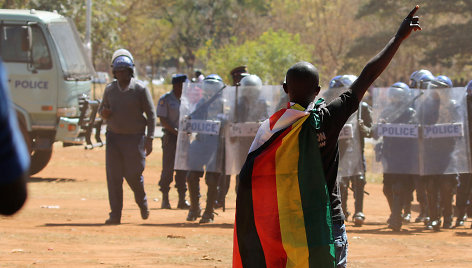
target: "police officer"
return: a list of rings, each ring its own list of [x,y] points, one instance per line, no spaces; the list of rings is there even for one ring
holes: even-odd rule
[[[420,211],[418,216],[415,220],[415,223],[422,222],[426,225],[430,221],[428,201],[426,192],[427,184],[427,178],[424,176],[416,176],[415,179],[414,187],[416,191],[416,197],[418,202],[420,206]],[[410,88],[427,89],[430,83],[436,79],[429,70],[421,69],[421,70],[413,72],[410,77]],[[432,124],[436,123],[433,118],[429,115],[427,120],[419,123],[426,124]],[[419,118],[426,119],[420,113]],[[433,107],[429,107],[430,109],[435,110]]]
[[[123,202],[123,178],[125,178],[134,193],[135,200],[139,207],[142,219],[148,219],[149,213],[146,194],[144,188],[142,173],[145,167],[145,157],[152,152],[152,142],[155,126],[155,112],[152,98],[149,91],[141,82],[134,79],[134,64],[132,54],[125,50],[116,51],[112,60],[112,68],[115,81],[107,85],[99,109],[101,116],[107,120],[106,147],[106,168],[108,192],[111,211],[105,224],[120,224]]]
[[[162,198],[161,209],[171,209],[169,198],[170,183],[172,182],[174,175],[174,164],[176,149],[180,109],[180,99],[182,94],[183,84],[187,81],[187,76],[183,74],[177,74],[172,77],[172,90],[161,97],[158,102],[156,113],[163,127],[162,148],[162,168],[161,177],[159,182],[160,190],[162,193]],[[175,186],[177,189],[179,197],[177,208],[182,209],[187,209],[190,207],[185,199],[185,195],[187,190],[186,181],[186,171],[176,170],[175,173]]]
[[[428,139],[431,143],[425,141],[425,150],[424,155],[429,159],[431,163],[427,164],[429,169],[433,169],[433,174],[424,176],[427,181],[427,194],[430,220],[427,224],[426,229],[431,230],[439,231],[441,223],[441,215],[444,218],[443,228],[448,229],[453,228],[452,222],[453,216],[453,195],[458,182],[456,174],[443,174],[446,170],[449,161],[454,150],[455,142],[453,138],[447,137],[445,138]],[[431,96],[431,101],[428,102],[425,113],[427,115],[435,114],[431,107],[437,109],[436,114],[439,114],[439,110],[440,102],[439,95],[436,90]],[[446,76],[440,75],[432,83],[433,88],[442,88],[449,89],[453,87],[452,81]],[[441,106],[448,105],[447,110],[455,110],[454,103],[446,103]],[[437,154],[438,151],[442,153]],[[434,165],[434,167],[430,166],[428,165]]]
[[[219,181],[218,186],[218,192],[217,199],[215,204],[215,208],[223,208],[224,211],[225,209],[225,199],[229,189],[231,177],[231,175],[227,175],[223,172]],[[247,66],[243,65],[231,69],[230,74],[232,78],[232,86],[240,86],[240,82],[242,78],[248,75]],[[237,190],[238,180],[238,176],[236,176],[236,188]]]
[[[403,222],[402,215],[402,210],[405,206],[405,202],[411,194],[410,190],[414,181],[416,169],[416,162],[418,150],[417,141],[412,139],[384,136],[381,146],[376,145],[376,151],[377,157],[381,159],[384,170],[383,173],[383,191],[388,203],[391,213],[388,222],[388,227],[396,231],[400,231]],[[395,82],[388,90],[388,101],[380,116],[380,121],[384,123],[401,124],[411,124],[415,122],[415,111],[412,107],[408,85],[402,82]]]
[[[189,160],[194,170],[190,170],[187,175],[187,180],[190,199],[190,208],[186,221],[194,221],[201,215],[200,223],[211,223],[214,219],[214,207],[218,192],[218,185],[222,172],[224,138],[220,136],[204,134],[199,133],[196,138],[190,145],[189,152]],[[222,91],[224,84],[220,76],[212,74],[205,77],[202,85],[205,96],[198,102],[194,111],[190,115],[191,119],[203,120],[212,119],[216,119],[223,120],[223,107]],[[202,216],[199,202],[200,194],[199,182],[204,173],[202,170],[205,170],[205,181],[207,185],[207,197],[205,210]]]
[[[372,119],[372,109],[366,102],[361,101],[359,105],[359,111],[357,114],[357,120],[360,137],[361,154],[363,165],[362,175],[354,175],[340,178],[340,186],[342,208],[345,214],[346,220],[350,214],[347,209],[348,190],[351,183],[354,194],[355,203],[355,212],[352,219],[354,222],[355,226],[360,226],[364,223],[365,217],[363,210],[364,190],[366,182],[365,173],[364,142],[364,138],[368,138],[371,137],[371,130],[373,122]],[[355,75],[339,75],[330,80],[328,92],[324,93],[330,98],[333,94],[337,96],[334,89],[341,88],[348,89],[357,78]],[[342,146],[342,141],[340,141],[340,146]],[[331,101],[331,99],[327,100],[327,101]],[[346,144],[345,146],[350,146]]]
[[[467,216],[472,217],[468,212],[467,214],[467,207],[471,208],[472,188],[472,176],[471,172],[466,174],[460,174],[459,180],[459,184],[457,188],[456,203],[457,212],[456,227],[464,226]],[[467,111],[469,131],[469,138],[472,137],[472,79],[466,86],[466,95]],[[470,143],[471,149],[472,152],[472,143]]]

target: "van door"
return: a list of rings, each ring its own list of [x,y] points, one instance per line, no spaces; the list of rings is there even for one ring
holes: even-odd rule
[[[51,52],[42,29],[38,24],[30,25],[32,34],[32,48],[26,51],[22,45],[22,28],[29,25],[16,22],[9,22],[3,21],[0,25],[0,55],[4,62],[7,69],[9,80],[9,86],[14,103],[29,113],[32,124],[44,129],[54,129],[56,122],[56,112],[57,94],[56,69],[51,56]]]

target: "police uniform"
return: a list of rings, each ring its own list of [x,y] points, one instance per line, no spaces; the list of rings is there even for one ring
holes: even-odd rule
[[[174,174],[174,164],[176,151],[177,135],[164,128],[163,127],[162,148],[162,170],[160,180],[159,182],[160,190],[163,194],[163,203],[162,208],[170,208],[170,203],[167,207],[168,201],[168,193],[170,189],[170,185],[173,180]],[[178,129],[180,110],[179,112],[181,100],[175,96],[174,91],[170,91],[161,97],[158,102],[156,115],[160,118],[165,118],[172,128]],[[178,208],[188,208],[188,206],[185,202],[185,195],[187,190],[186,181],[186,171],[176,170],[175,173],[175,186],[177,189],[179,196],[179,201]],[[187,77],[184,75],[177,75],[172,78],[172,83],[182,83],[186,81]]]
[[[125,178],[134,193],[135,200],[140,209],[142,218],[146,220],[149,214],[146,194],[144,188],[144,180],[142,173],[145,167],[145,143],[151,141],[154,135],[155,121],[155,115],[153,102],[149,91],[141,82],[131,78],[129,85],[127,89],[122,89],[116,80],[107,85],[99,108],[100,114],[105,109],[110,109],[112,113],[111,117],[107,119],[106,148],[106,166],[107,182],[111,212],[106,224],[119,224],[121,220],[121,215],[123,204],[123,178]]]

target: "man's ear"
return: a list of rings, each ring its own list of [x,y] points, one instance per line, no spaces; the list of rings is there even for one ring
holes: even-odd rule
[[[315,95],[316,97],[319,93],[321,89],[322,88],[318,85],[315,90]]]
[[[285,93],[288,94],[288,91],[286,82],[284,82],[283,85],[282,84]]]

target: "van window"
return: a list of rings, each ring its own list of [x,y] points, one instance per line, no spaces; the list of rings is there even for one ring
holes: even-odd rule
[[[22,51],[21,38],[21,25],[3,25],[3,29],[0,29],[1,34],[0,45],[0,55],[5,62],[21,62],[25,63],[29,62],[30,56],[28,51]],[[49,69],[52,67],[52,63],[49,50],[44,36],[41,30],[38,26],[32,26],[33,45],[32,50],[33,62],[35,69]]]

